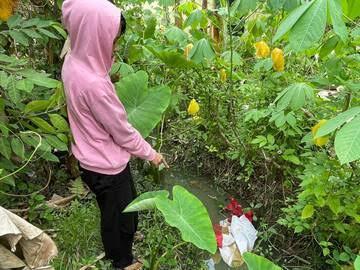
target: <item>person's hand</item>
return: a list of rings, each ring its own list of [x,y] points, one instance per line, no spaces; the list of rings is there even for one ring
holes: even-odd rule
[[[151,162],[154,166],[158,167],[162,164],[166,167],[164,168],[169,168],[169,167],[162,154],[158,153],[156,153],[155,157]]]

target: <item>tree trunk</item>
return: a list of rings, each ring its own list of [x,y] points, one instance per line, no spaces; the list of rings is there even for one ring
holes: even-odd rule
[[[206,0],[202,0],[202,9],[207,9],[208,7],[208,1]]]
[[[178,8],[180,4],[180,0],[175,0],[175,10],[176,8],[175,17],[175,24],[178,28],[182,28],[183,22],[182,16],[181,12],[178,11]]]

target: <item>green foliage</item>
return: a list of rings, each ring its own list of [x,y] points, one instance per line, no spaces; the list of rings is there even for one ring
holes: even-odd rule
[[[288,16],[285,20],[283,20],[278,29],[274,37],[273,38],[273,42],[275,42],[285,35],[285,34],[291,30],[304,13],[312,6],[313,2],[311,2],[313,1],[306,3],[299,7],[291,13]]]
[[[195,43],[194,46],[194,47],[191,51],[189,56],[191,60],[195,62],[196,63],[203,63],[209,60],[213,60],[215,56],[215,54],[208,40],[204,38]]]
[[[216,242],[214,232],[212,228],[212,224],[206,209],[199,199],[198,199],[184,188],[180,186],[174,186],[173,191],[173,199],[171,200],[167,198],[169,192],[163,191],[145,193],[141,195],[126,208],[123,212],[129,212],[141,210],[153,209],[155,206],[164,216],[165,220],[170,226],[175,227],[180,230],[182,238],[184,241],[193,243],[197,247],[208,251],[213,254],[216,252]]]
[[[156,208],[156,198],[159,197],[163,197],[167,198],[169,196],[169,192],[164,190],[160,190],[162,191],[147,192],[142,194],[129,204],[123,212],[125,213],[130,212],[147,210],[151,210]]]
[[[347,42],[348,34],[347,28],[343,20],[343,12],[340,0],[335,0],[333,1],[328,1],[328,8],[331,20],[334,30],[335,33],[339,36],[341,40],[345,43]]]
[[[178,68],[178,69],[182,68],[183,69],[190,68],[195,66],[195,63],[191,61],[186,60],[183,54],[180,54],[180,53],[176,51],[160,50],[160,51],[155,49],[151,47],[147,47],[151,53],[169,67]]]
[[[283,268],[281,268],[265,258],[249,252],[246,252],[243,256],[245,262],[249,270],[280,270]]]
[[[192,243],[200,248],[208,251],[213,254],[216,252],[216,243],[211,221],[206,209],[204,205],[196,197],[180,186],[175,186],[173,189],[173,200],[165,199],[156,199],[156,206],[163,214],[167,223],[171,226],[178,228],[181,232],[183,240]]]
[[[43,20],[39,18],[35,18],[27,20],[23,19],[19,14],[16,14],[9,18],[7,22],[8,29],[2,31],[2,36],[8,37],[12,39],[16,42],[24,46],[29,46],[30,42],[34,39],[41,40],[48,40],[49,38],[54,39],[60,39],[57,35],[50,31],[50,29],[58,31],[61,35],[64,31],[60,28],[59,28],[57,23],[51,21]]]
[[[360,228],[359,203],[359,190],[355,187],[359,185],[359,178],[353,178],[351,169],[340,166],[339,162],[333,160],[329,160],[324,153],[319,153],[311,158],[310,162],[305,166],[305,170],[301,176],[301,193],[299,194],[297,203],[290,208],[284,210],[286,214],[286,218],[278,220],[280,223],[287,226],[293,227],[297,233],[303,233],[307,230],[313,230],[319,242],[327,239],[327,236],[330,232],[345,243],[345,251],[351,256],[353,255],[346,246],[355,247],[359,245],[360,239],[357,232]],[[331,248],[334,256],[342,253],[332,243],[323,246],[324,257],[330,255]],[[297,216],[301,213],[301,219]],[[331,223],[326,221],[331,219]]]
[[[310,48],[313,44],[320,40],[324,33],[326,25],[327,15],[327,0],[314,0],[310,7],[300,18],[291,30],[289,37],[291,47],[296,51],[299,51]]]
[[[0,123],[1,137],[0,142],[2,146],[0,152],[3,156],[0,160],[0,166],[4,168],[3,172],[0,178],[0,182],[15,186],[15,178],[21,178],[21,174],[28,164],[36,159],[40,159],[53,162],[59,162],[59,158],[52,154],[53,150],[62,151],[67,151],[69,127],[64,117],[66,113],[64,109],[64,97],[61,83],[57,80],[50,78],[50,75],[39,69],[29,57],[28,45],[36,40],[40,46],[46,46],[50,39],[58,39],[60,38],[49,30],[55,30],[61,35],[63,31],[56,22],[39,18],[25,19],[17,14],[8,19],[6,26],[2,25],[0,32],[1,39],[0,48],[13,45],[16,49],[13,55],[4,50],[0,51],[0,90],[1,94],[0,101]]]
[[[360,256],[357,256],[357,257],[354,264],[355,270],[359,270],[360,268]]]
[[[360,122],[360,117],[357,117],[350,122],[344,125],[344,127],[339,130],[336,135],[335,142],[335,150],[338,157],[341,163],[342,164],[351,162],[360,159],[360,128],[359,130]]]
[[[54,228],[58,229],[58,236],[56,240],[57,245],[60,252],[59,256],[55,258],[53,265],[55,268],[61,270],[79,268],[88,263],[101,253],[102,245],[101,246],[100,227],[99,221],[100,219],[100,214],[95,203],[91,202],[81,203],[78,201],[74,201],[69,208],[59,212],[54,216],[54,220],[51,225]]]
[[[273,38],[274,43],[289,32],[289,39],[291,48],[296,51],[302,51],[310,48],[318,42],[324,34],[328,18],[328,12],[330,16],[330,21],[333,26],[335,32],[345,44],[347,41],[348,33],[343,18],[343,9],[340,0],[313,0],[303,4],[290,13],[286,19],[282,22]]]
[[[343,125],[345,125],[336,133],[335,142],[335,150],[337,155],[339,159],[342,164],[351,162],[360,158],[360,128],[359,130],[360,117],[358,116],[360,112],[360,107],[354,107],[344,112],[339,114],[334,118],[328,121],[324,126],[320,128],[316,136],[319,137],[329,134]]]
[[[160,121],[162,115],[167,108],[169,104],[171,96],[171,91],[169,87],[165,86],[159,86],[148,89],[148,75],[143,70],[124,78],[119,82],[116,85],[118,95],[124,106],[127,112],[129,121],[144,137],[147,137],[154,128]]]
[[[173,26],[166,30],[165,35],[165,36],[170,43],[175,43],[184,44],[184,40],[185,42],[187,39],[187,34],[182,30],[175,26]]]
[[[314,96],[313,89],[312,87],[307,84],[303,83],[297,83],[291,85],[281,92],[275,100],[275,104],[277,101],[277,109],[280,110],[284,110],[289,107],[291,110],[295,111],[299,109],[305,105],[310,101],[313,101]]]
[[[120,98],[128,112],[130,121],[144,136],[153,135],[160,148],[169,150],[177,163],[214,176],[218,184],[233,194],[242,192],[249,199],[264,200],[267,207],[271,203],[271,211],[261,211],[260,226],[267,221],[271,227],[266,233],[274,230],[274,219],[281,223],[270,240],[261,234],[261,240],[277,241],[270,244],[286,249],[284,239],[295,230],[294,243],[306,242],[298,255],[313,259],[307,268],[339,268],[354,262],[359,251],[359,147],[359,85],[360,72],[358,47],[360,43],[359,0],[301,0],[235,1],[228,8],[227,1],[220,1],[216,9],[202,10],[198,3],[189,1],[172,6],[176,1],[158,1],[160,6],[148,11],[140,1],[116,1],[126,13],[128,32],[119,42],[121,49],[116,54],[118,61],[112,68],[111,75],[119,74],[122,80],[115,85]],[[70,139],[62,88],[59,78],[60,63],[57,58],[66,34],[58,22],[59,12],[49,1],[43,8],[20,9],[26,16],[26,10],[31,10],[33,19],[25,19],[17,14],[0,27],[0,188],[9,191],[16,190],[18,184],[35,170],[37,175],[45,161],[63,161],[64,157],[57,151],[67,151]],[[132,211],[157,206],[160,211],[147,213],[145,228],[152,235],[143,243],[142,252],[146,258],[145,267],[156,269],[161,264],[167,269],[175,269],[177,264],[176,244],[181,237],[188,238],[189,224],[197,225],[194,216],[180,215],[180,206],[187,206],[188,194],[179,188],[171,201],[165,192],[141,195],[130,207]],[[71,223],[70,216],[78,223],[77,214],[86,220],[85,215],[98,216],[95,208],[88,212],[79,206],[72,208],[77,215],[68,213],[58,216],[57,223],[61,229],[60,246],[65,251],[57,263],[64,269],[78,269],[99,253],[99,240],[89,239],[90,251],[82,253],[76,249],[77,243],[67,241],[90,232],[95,232],[97,224],[93,223],[83,231]],[[274,72],[271,58],[257,59],[254,52],[254,43],[261,40],[267,42],[271,50],[277,47],[284,51],[286,66],[284,72]],[[42,216],[38,207],[45,199],[35,196],[32,200],[34,217],[45,221],[53,215]],[[201,106],[197,117],[191,118],[186,111],[189,101],[194,98]],[[188,245],[182,248],[185,267],[196,268],[187,257],[196,246]],[[331,119],[313,136],[311,128],[320,119]],[[329,135],[330,141],[321,147],[314,144],[314,139]],[[71,191],[77,195],[82,190],[78,180],[71,185]],[[195,44],[187,60],[184,56],[185,46],[190,43]],[[248,260],[268,264],[269,262],[250,254]],[[295,261],[281,260],[285,268],[294,267]],[[176,14],[176,27],[172,25],[172,9]],[[163,225],[167,222],[178,227],[178,231]],[[280,261],[277,254],[269,253],[267,257]],[[67,232],[60,222],[77,232]],[[204,248],[204,243],[194,237],[190,237]],[[157,258],[151,253],[165,254],[163,258]],[[149,251],[147,246],[156,247],[157,252]],[[184,222],[179,222],[179,217],[185,216]],[[96,265],[103,270],[107,265]],[[160,219],[160,212],[167,220]]]
[[[312,217],[314,213],[314,207],[313,205],[309,205],[309,204],[305,206],[302,212],[301,217],[302,219],[306,219]]]

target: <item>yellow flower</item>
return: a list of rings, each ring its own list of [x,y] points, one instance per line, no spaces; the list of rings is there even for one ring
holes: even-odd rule
[[[184,55],[186,59],[189,59],[189,55],[191,50],[192,50],[193,46],[193,43],[192,45],[191,43],[187,45],[184,50]]]
[[[225,69],[221,69],[219,73],[221,82],[224,83],[227,79],[227,74]]]
[[[271,56],[273,63],[273,68],[277,71],[284,71],[285,63],[284,54],[282,50],[278,48],[274,48],[271,54]]]
[[[325,136],[323,137],[319,137],[315,139],[315,138],[313,140],[315,145],[320,146],[320,147],[325,145],[327,144],[329,140],[329,136]],[[314,138],[315,136],[318,131],[327,121],[327,120],[322,119],[324,120],[320,120],[313,128],[312,126],[312,134]]]
[[[264,58],[268,57],[270,53],[270,49],[266,42],[262,41],[254,43],[254,47],[256,48],[256,57],[260,58]]]
[[[189,115],[194,116],[198,113],[200,109],[199,105],[195,99],[192,99],[189,104],[188,109],[188,111],[187,109]]]
[[[5,21],[7,21],[12,15],[17,4],[17,0],[1,0],[0,5],[0,20]]]

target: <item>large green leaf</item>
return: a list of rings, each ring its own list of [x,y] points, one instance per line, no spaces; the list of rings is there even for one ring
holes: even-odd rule
[[[10,99],[14,104],[18,104],[20,102],[21,98],[20,92],[19,91],[16,87],[16,82],[15,78],[11,75],[8,82],[7,89],[8,95]]]
[[[6,138],[2,136],[0,138],[0,152],[6,159],[10,159],[11,155],[11,148],[10,143],[7,138]]]
[[[330,37],[323,45],[320,50],[319,54],[320,58],[323,58],[330,54],[336,47],[338,44],[340,40],[338,36],[337,35],[333,35],[335,36]]]
[[[66,132],[70,130],[68,123],[65,119],[65,118],[58,114],[49,114],[50,121],[55,128],[60,132]]]
[[[60,162],[59,158],[50,152],[43,152],[42,154],[41,152],[41,157],[46,160],[48,161],[55,162],[59,163]]]
[[[169,67],[178,68],[190,68],[195,66],[197,65],[193,62],[186,59],[183,54],[178,53],[177,51],[173,51],[163,50],[158,51],[152,47],[149,46],[145,47],[156,57],[159,59]]]
[[[28,60],[26,58],[18,59],[17,57],[13,56],[9,56],[0,53],[0,62],[3,62],[8,64],[8,67],[15,67],[24,66],[28,64]]]
[[[54,79],[48,78],[48,75],[44,73],[40,73],[33,70],[22,70],[24,71],[20,71],[19,74],[25,77],[29,80],[33,82],[34,84],[48,88],[55,88],[59,86],[60,84],[60,82]]]
[[[354,266],[355,270],[360,270],[360,256],[358,255],[354,263]]]
[[[203,38],[195,43],[195,44],[189,55],[190,59],[196,63],[200,63],[205,61],[207,60],[211,60],[215,58],[215,54],[213,48],[212,48],[210,43],[207,39]]]
[[[245,262],[249,270],[281,270],[282,268],[276,265],[269,260],[264,257],[248,252],[245,252],[243,256]]]
[[[305,4],[300,6],[289,14],[289,15],[286,19],[282,21],[276,33],[273,38],[273,42],[275,42],[285,35],[296,23],[300,18],[307,10],[313,3],[314,2],[309,2]]]
[[[338,157],[342,165],[343,164],[347,163],[360,159],[360,117],[357,116],[338,131],[335,138],[335,150]]]
[[[328,0],[328,4],[329,12],[334,31],[341,39],[344,43],[346,43],[348,36],[348,34],[346,26],[343,20],[343,12],[340,0]]]
[[[283,110],[289,107],[293,110],[296,110],[302,107],[306,104],[306,102],[312,101],[314,97],[313,88],[309,85],[305,83],[295,83],[286,88],[286,89],[279,94],[275,101],[279,110]]]
[[[193,28],[197,27],[199,25],[206,25],[207,21],[207,17],[205,15],[204,11],[200,10],[195,10],[195,11],[191,13],[184,23],[184,28],[190,26]]]
[[[6,89],[9,81],[9,78],[7,74],[8,73],[3,72],[5,71],[0,71],[0,86],[5,89],[5,87]],[[0,56],[1,57],[1,54]],[[0,60],[1,62],[1,59]]]
[[[15,27],[20,25],[19,24],[22,22],[23,19],[22,18],[19,14],[15,14],[13,15],[8,19],[7,24],[10,30],[11,29]]]
[[[242,64],[242,60],[240,54],[234,51],[232,57],[233,65],[236,66],[240,65]],[[231,61],[231,51],[225,51],[221,56],[224,60],[226,63],[230,65]]]
[[[124,78],[117,83],[116,86],[117,93],[127,112],[129,122],[140,132],[142,136],[147,137],[156,125],[160,122],[162,114],[164,113],[170,103],[171,95],[171,91],[169,87],[165,86],[160,86],[148,89],[148,76],[146,72],[142,71],[137,71],[139,72],[130,75]]]
[[[56,149],[60,151],[67,151],[68,149],[67,144],[62,141],[57,137],[53,135],[46,135],[44,136],[48,144],[55,148]]]
[[[187,35],[184,31],[179,28],[175,26],[174,26],[170,28],[165,32],[165,36],[169,42],[173,43],[177,43],[175,42],[181,43],[187,40]]]
[[[11,147],[13,151],[15,154],[23,159],[24,159],[25,155],[25,150],[23,142],[18,138],[13,138],[11,141]]]
[[[309,48],[313,46],[323,35],[325,30],[327,18],[327,0],[313,0],[313,4],[311,6],[300,18],[293,27],[290,32],[289,38],[291,47],[296,51],[301,51]]]
[[[15,30],[11,30],[10,29],[9,34],[15,41],[16,42],[22,45],[27,46],[29,45],[28,39],[22,32]]]
[[[334,118],[330,120],[323,126],[319,129],[316,135],[316,138],[325,136],[338,128],[350,120],[357,115],[360,114],[360,107],[354,107],[344,112],[339,114]]]
[[[42,111],[46,110],[49,106],[50,105],[50,101],[48,100],[35,100],[30,102],[25,106],[24,113],[35,112]]]
[[[28,93],[29,93],[33,90],[34,86],[34,85],[31,80],[25,79],[21,79],[23,80],[18,80],[16,83],[16,88],[19,90],[24,91]]]
[[[50,38],[57,39],[59,39],[56,35],[49,31],[43,28],[38,28],[38,31],[46,36]]]
[[[237,13],[238,11],[239,16],[242,16],[246,14],[251,10],[255,9],[257,5],[258,0],[241,0],[237,8]]]
[[[4,179],[1,180],[0,183],[1,183],[9,185],[13,187],[15,187],[15,180],[13,176],[7,176],[11,173],[5,170],[1,169],[0,170],[0,177]],[[7,177],[5,177],[6,175]],[[4,176],[5,178],[3,178]]]
[[[147,192],[142,194],[129,204],[123,212],[133,212],[145,210],[150,210],[155,209],[156,205],[155,201],[157,197],[163,197],[167,198],[169,196],[169,192],[165,190],[161,190],[159,191]]]
[[[216,252],[217,246],[211,220],[205,207],[199,199],[184,188],[180,186],[174,186],[173,191],[173,201],[165,197],[157,197],[155,201],[157,207],[163,214],[167,223],[171,226],[178,228],[184,241],[193,243],[197,247],[208,251],[213,254]]]
[[[309,205],[306,205],[302,211],[301,217],[302,219],[306,219],[312,217],[314,213],[315,210],[313,205],[307,204]]]
[[[51,126],[48,122],[43,119],[39,117],[33,117],[29,119],[44,132],[46,132],[56,134],[56,131],[53,126]]]
[[[29,37],[35,39],[40,39],[43,37],[34,30],[32,29],[22,29],[22,32],[26,34]]]
[[[143,34],[144,39],[146,39],[154,37],[154,34],[156,29],[157,21],[156,17],[152,16],[146,20],[146,27]]]
[[[22,28],[26,28],[34,26],[37,26],[40,22],[40,18],[36,17],[37,18],[32,18],[23,22],[22,24]]]
[[[347,14],[349,18],[354,19],[360,16],[360,1],[358,0],[348,0],[348,14]]]

